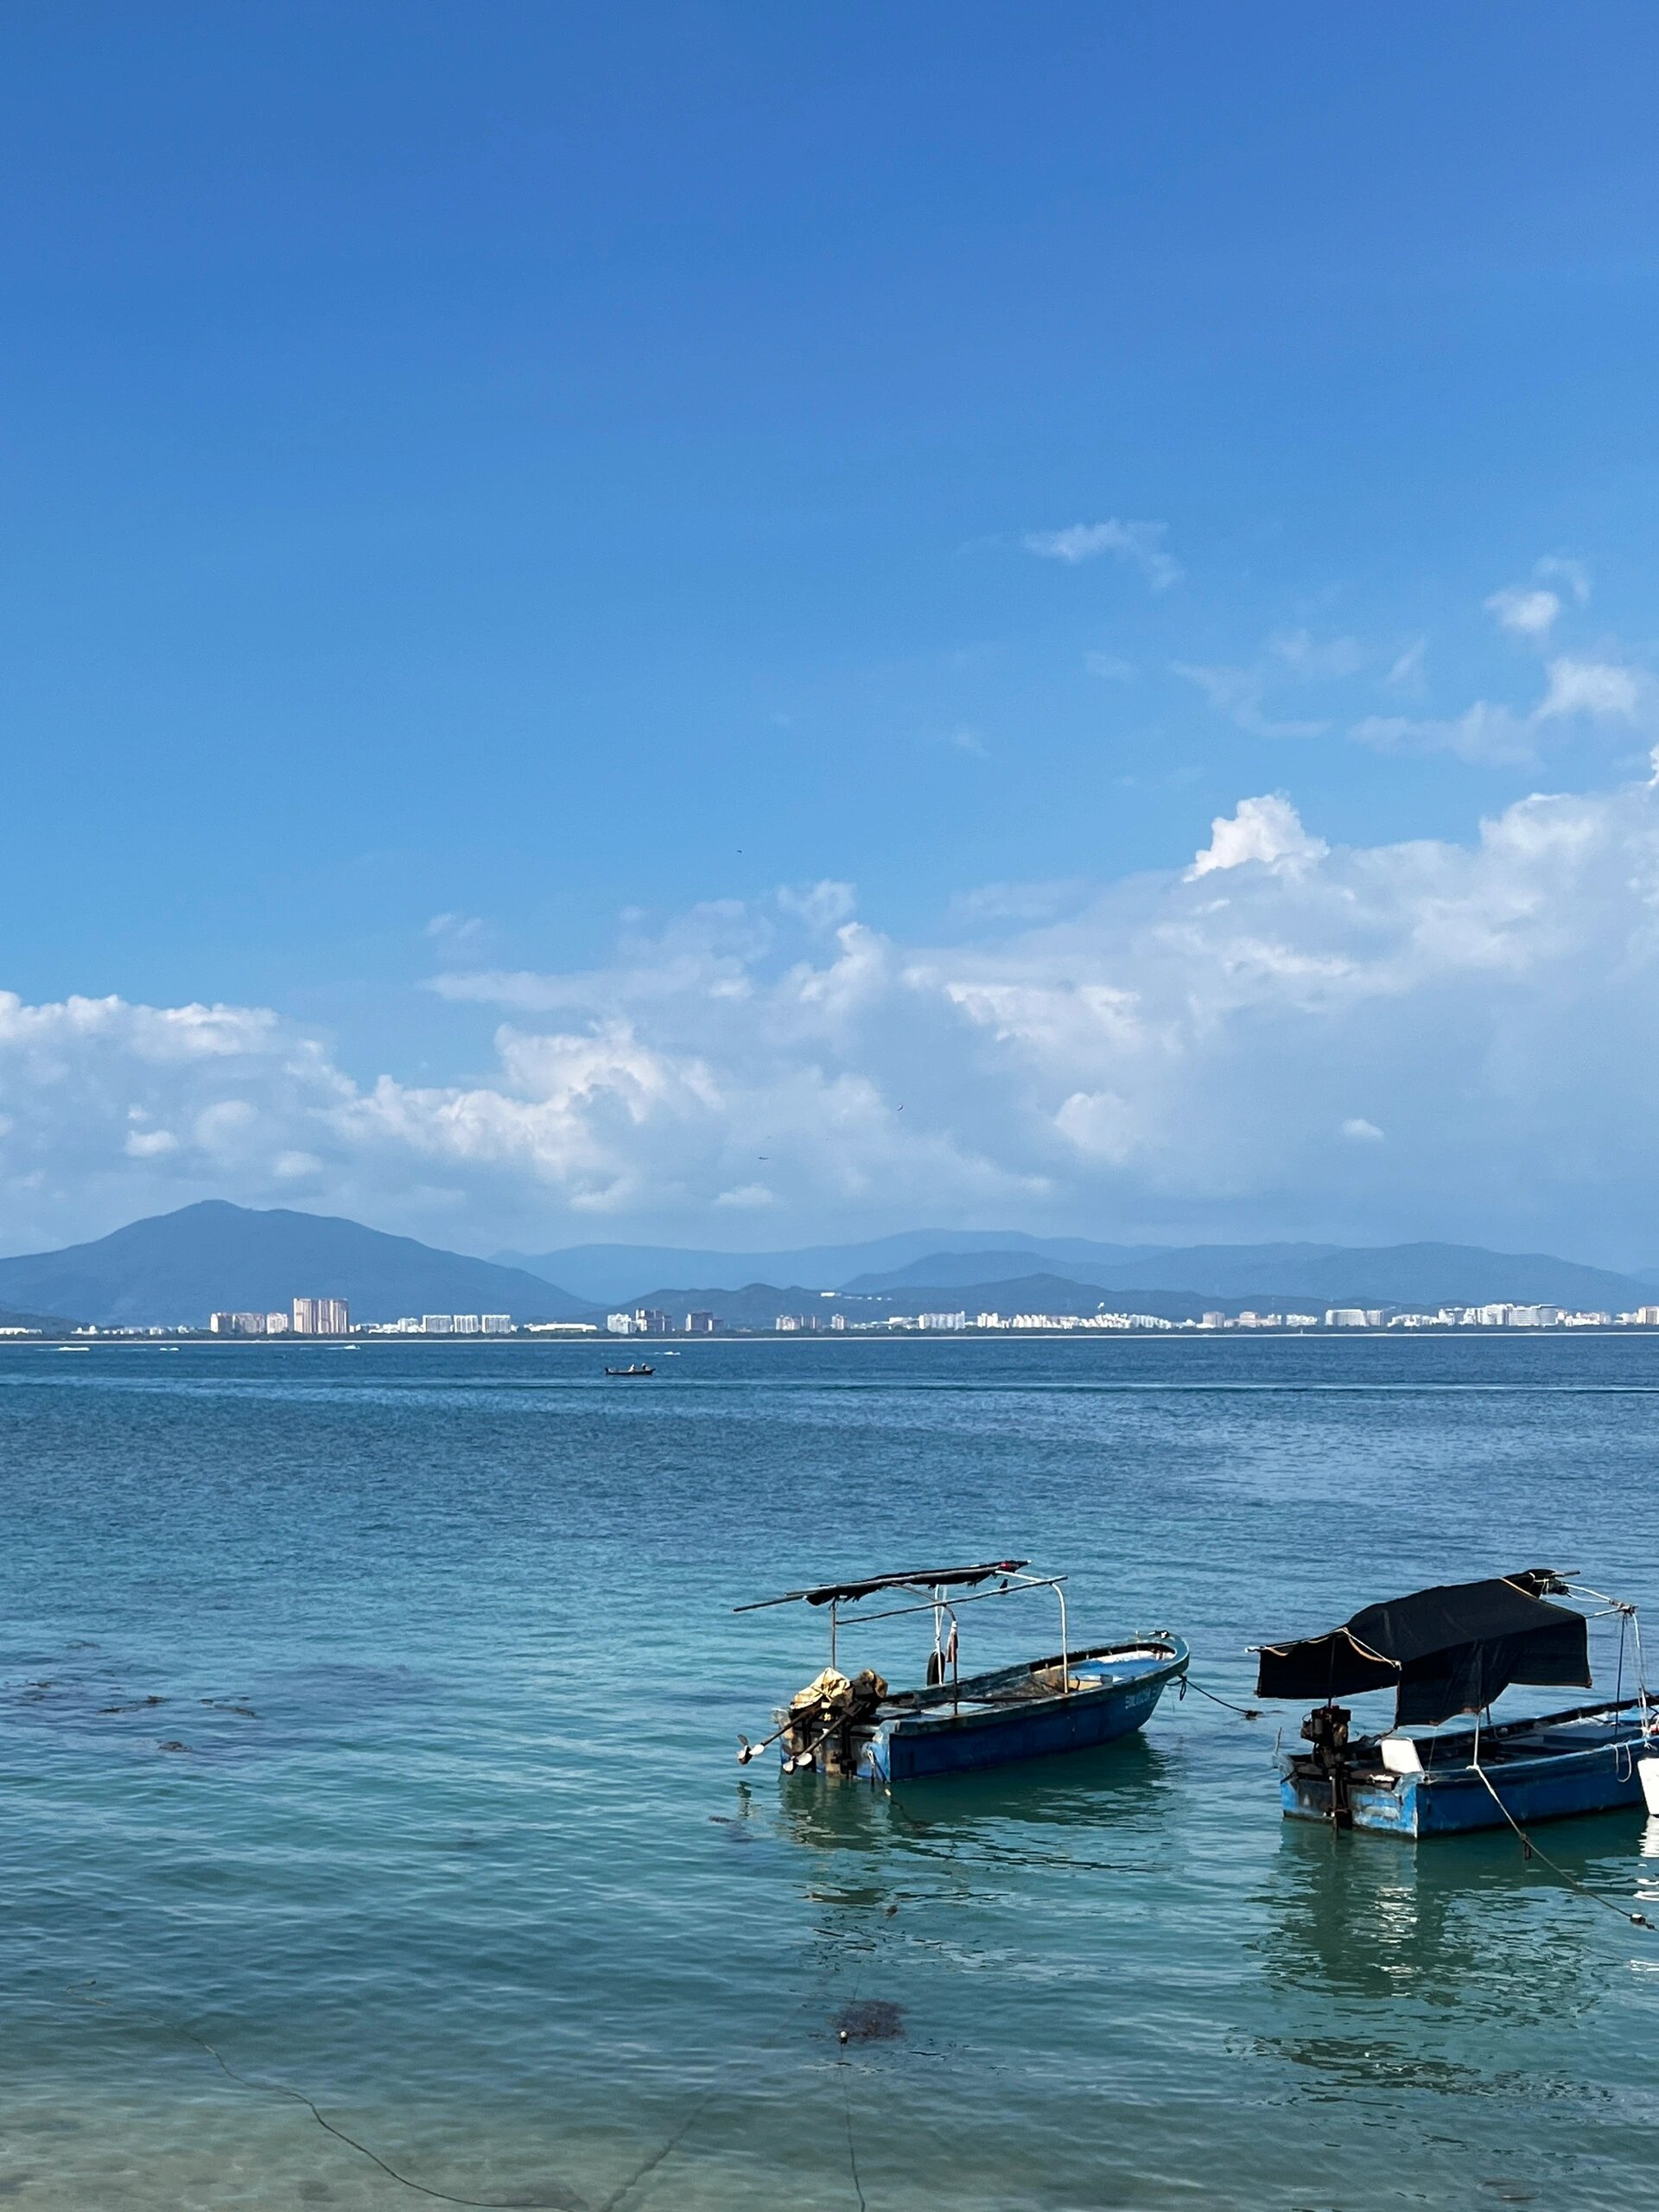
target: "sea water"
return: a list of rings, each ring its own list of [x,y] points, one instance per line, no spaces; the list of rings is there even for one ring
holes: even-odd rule
[[[1104,1751],[887,1796],[734,1758],[828,1655],[822,1613],[733,1607],[831,1574],[1018,1555],[1066,1573],[1073,1643],[1169,1625],[1191,1640],[1195,1682],[1248,1706],[1253,1641],[1325,1627],[1361,1603],[1427,1583],[1549,1563],[1652,1604],[1659,1340],[1646,1337],[1262,1339],[1178,1338],[1077,1341],[696,1343],[659,1351],[652,1381],[608,1381],[594,1344],[9,1348],[0,1354],[0,2198],[28,2208],[388,2208],[435,2202],[628,2212],[793,2207],[868,2212],[1631,2205],[1659,2203],[1659,1938],[1565,1887],[1507,1833],[1414,1847],[1281,1821],[1273,1755],[1302,1716],[1167,1696],[1143,1735]],[[1553,1826],[1540,1840],[1567,1871],[1619,1899],[1659,1898],[1659,1865],[1638,1813]],[[1058,1617],[1050,1592],[962,1609],[964,1669],[1055,1649]],[[931,1631],[906,1619],[844,1635],[842,1662],[918,1679]],[[1593,1631],[1611,1688],[1618,1640],[1606,1620]]]

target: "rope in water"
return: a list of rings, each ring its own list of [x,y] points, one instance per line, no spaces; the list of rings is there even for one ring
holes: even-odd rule
[[[1576,1878],[1542,1852],[1506,1806],[1479,1761],[1478,1728],[1471,1766],[1503,1816],[1522,1842],[1529,1857],[1535,1856],[1569,1886],[1634,1925],[1659,1934],[1659,1927],[1648,1916],[1609,1897]]]
[[[472,2199],[423,2183],[401,2172],[373,2150],[329,2120],[308,2094],[283,2082],[258,2081],[237,2070],[211,2041],[180,2022],[167,2024],[207,2052],[231,2081],[256,2093],[275,2094],[292,2101],[307,2108],[321,2128],[361,2155],[400,2185],[429,2199],[467,2209],[468,2212],[566,2212],[569,2199],[531,2201],[520,2196],[508,2201]],[[637,2174],[608,2202],[607,2211],[640,2176]]]
[[[372,2148],[330,2120],[307,2093],[284,2082],[255,2079],[234,2068],[213,2043],[183,2023],[143,2006],[134,2008],[170,2033],[179,2034],[208,2054],[230,2081],[256,2094],[276,2095],[302,2106],[325,2132],[365,2158],[397,2184],[425,2198],[462,2209],[462,2212],[569,2212],[569,2196],[544,2201],[518,2195],[505,2200],[469,2198],[422,2182],[399,2171]],[[676,2132],[645,2160],[601,2203],[597,2212],[613,2212],[640,2182],[662,2164],[680,2145],[724,2085],[717,2081],[698,2100]],[[867,2211],[853,2144],[851,2107],[842,2078],[852,2177],[861,2212]],[[798,2013],[815,2000],[813,1992],[795,2009]],[[93,1999],[81,2000],[105,2005],[111,2000]]]
[[[1188,1676],[1182,1676],[1180,1695],[1183,1700],[1189,1688],[1238,1715],[1248,1721],[1258,1721],[1262,1716],[1260,1709],[1236,1705],[1211,1691]]]
[[[868,2206],[859,2172],[855,2140],[848,2062],[843,2056],[836,2062],[842,2078],[850,2175],[861,2212],[868,2212]],[[862,1978],[861,1972],[855,1980],[852,1997],[849,2006],[856,2005],[858,1990]],[[844,2027],[840,2037],[843,2044],[848,2039]]]

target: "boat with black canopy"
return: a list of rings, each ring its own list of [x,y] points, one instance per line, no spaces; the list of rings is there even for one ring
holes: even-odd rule
[[[1281,1758],[1283,1814],[1414,1839],[1610,1810],[1649,1802],[1659,1812],[1659,1721],[1645,1689],[1636,1608],[1548,1568],[1535,1568],[1498,1578],[1429,1588],[1363,1608],[1335,1630],[1258,1648],[1257,1694],[1265,1699],[1321,1699],[1301,1726],[1307,1749]],[[1490,1707],[1510,1686],[1592,1688],[1586,1613],[1559,1598],[1592,1604],[1620,1624],[1614,1695],[1556,1712],[1493,1723]],[[1393,1691],[1395,1717],[1389,1732],[1352,1736],[1352,1713],[1338,1700],[1374,1691]],[[1447,1733],[1410,1734],[1467,1715],[1475,1726]]]
[[[1102,1745],[1141,1728],[1152,1713],[1166,1684],[1184,1675],[1189,1659],[1185,1642],[1165,1630],[1073,1650],[1070,1643],[1064,1576],[1030,1574],[1027,1560],[1007,1559],[973,1565],[877,1575],[800,1589],[734,1609],[741,1613],[795,1602],[829,1611],[830,1664],[776,1715],[773,1732],[758,1744],[741,1738],[740,1763],[747,1764],[772,1744],[779,1744],[785,1772],[816,1770],[884,1784],[982,1770],[1025,1759]],[[958,1613],[969,1605],[1046,1590],[1054,1592],[1059,1609],[1059,1651],[977,1675],[961,1674]],[[931,1616],[932,1642],[923,1688],[896,1690],[869,1668],[850,1675],[838,1666],[840,1641],[849,1628],[914,1615]],[[881,1596],[903,1601],[845,1618],[843,1610]]]

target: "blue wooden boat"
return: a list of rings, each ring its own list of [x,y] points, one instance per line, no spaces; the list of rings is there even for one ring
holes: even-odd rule
[[[798,1601],[829,1610],[831,1663],[778,1714],[773,1733],[757,1745],[742,1738],[738,1759],[746,1764],[773,1742],[780,1745],[784,1771],[815,1770],[886,1784],[977,1770],[1103,1745],[1141,1728],[1167,1684],[1185,1675],[1189,1653],[1184,1640],[1165,1630],[1073,1650],[1069,1645],[1063,1577],[1029,1575],[1025,1560],[1001,1560],[973,1566],[881,1576],[797,1591],[737,1611]],[[1054,1591],[1060,1606],[1061,1646],[1058,1652],[977,1675],[961,1675],[957,1613],[966,1605],[1045,1589]],[[836,1665],[844,1607],[886,1592],[907,1601],[858,1617],[859,1625],[910,1614],[931,1614],[934,1642],[925,1687],[895,1691],[869,1669],[849,1677]]]
[[[1339,1627],[1319,1636],[1259,1647],[1258,1694],[1265,1698],[1323,1696],[1300,1730],[1308,1749],[1281,1758],[1283,1815],[1415,1840],[1640,1806],[1659,1787],[1659,1718],[1638,1676],[1637,1694],[1493,1724],[1491,1706],[1511,1684],[1592,1686],[1586,1614],[1551,1601],[1563,1595],[1599,1601],[1633,1628],[1635,1609],[1543,1568],[1487,1580],[1436,1587],[1363,1609]],[[1387,1688],[1395,1694],[1392,1732],[1352,1737],[1351,1713],[1337,1700]],[[1476,1726],[1440,1735],[1445,1721],[1473,1715]]]

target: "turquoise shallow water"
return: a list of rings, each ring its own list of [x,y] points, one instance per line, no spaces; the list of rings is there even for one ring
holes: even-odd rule
[[[1229,1697],[1248,1693],[1247,1642],[1317,1624],[1414,1582],[1554,1560],[1651,1605],[1659,1597],[1651,1526],[1659,1342],[1494,1339],[689,1345],[647,1385],[606,1383],[594,1349],[518,1345],[0,1351],[0,2198],[29,2208],[398,2207],[424,2202],[287,2100],[228,2080],[192,2032],[253,2081],[292,2083],[410,2179],[458,2199],[612,2212],[755,2207],[1054,2212],[1104,2209],[1656,2204],[1659,1941],[1563,1891],[1508,1838],[1409,1847],[1281,1824],[1271,1762],[1277,1714],[1253,1726],[1197,1698],[1164,1703],[1144,1738],[1096,1755],[893,1797],[734,1765],[735,1739],[823,1662],[823,1622],[797,1608],[734,1618],[731,1605],[823,1573],[1015,1552],[1068,1572],[1076,1638],[1168,1623],[1192,1640],[1195,1677]],[[1659,1895],[1658,1845],[1631,1815],[1552,1827],[1550,1853],[1616,1891]],[[1046,1599],[963,1613],[965,1666],[1050,1645]],[[849,1650],[901,1680],[919,1669],[918,1624],[893,1623]],[[898,2035],[838,2044],[837,2017],[868,2000],[898,2007]]]

